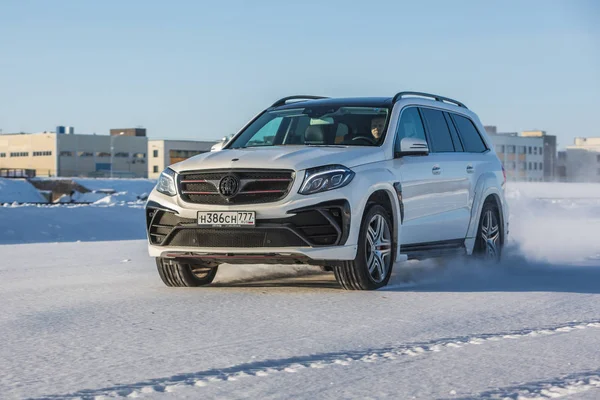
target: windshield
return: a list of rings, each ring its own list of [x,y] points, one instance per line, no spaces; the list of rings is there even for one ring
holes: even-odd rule
[[[270,111],[266,112],[254,121],[236,138],[226,147],[233,148],[292,145],[347,146],[377,146],[383,143],[388,120],[388,108],[360,107],[341,107],[337,108],[325,107],[312,107]]]

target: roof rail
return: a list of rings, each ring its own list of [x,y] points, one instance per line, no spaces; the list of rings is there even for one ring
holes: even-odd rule
[[[309,100],[312,99],[324,99],[328,97],[319,96],[307,95],[294,95],[292,96],[285,97],[283,98],[278,100],[274,103],[273,103],[271,107],[276,107],[281,106],[286,104],[288,100],[303,99]]]
[[[404,91],[406,92],[400,92],[396,94],[393,98],[392,103],[394,103],[406,96],[411,95],[431,98],[437,101],[443,102],[447,102],[452,103],[460,107],[467,108],[464,104],[456,100],[449,98],[433,94],[426,93],[420,92]]]

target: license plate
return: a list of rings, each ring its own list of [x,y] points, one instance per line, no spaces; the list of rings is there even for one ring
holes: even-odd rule
[[[227,211],[225,212],[198,212],[198,225],[201,226],[221,227],[234,226],[255,226],[255,212],[235,211]]]

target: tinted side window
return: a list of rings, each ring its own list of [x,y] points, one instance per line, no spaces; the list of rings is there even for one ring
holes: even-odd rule
[[[457,127],[464,146],[466,152],[481,153],[486,151],[486,147],[481,137],[473,124],[469,119],[462,116],[456,114],[452,114],[452,117]]]
[[[422,108],[421,111],[427,130],[430,141],[430,152],[455,152],[450,132],[442,111],[424,108]]]
[[[417,108],[415,106],[402,111],[402,113],[396,134],[395,152],[400,152],[400,142],[404,137],[426,140],[423,124]]]

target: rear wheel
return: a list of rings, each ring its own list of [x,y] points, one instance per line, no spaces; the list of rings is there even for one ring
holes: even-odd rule
[[[157,257],[156,259],[157,269],[162,280],[168,287],[196,287],[210,284],[214,279],[219,267],[210,267],[203,264],[181,262],[173,259]]]
[[[392,224],[390,217],[384,207],[377,205],[372,205],[367,210],[362,221],[356,258],[352,261],[346,261],[332,268],[337,280],[344,289],[351,290],[373,290],[386,286],[390,278],[393,262]]]
[[[477,257],[484,260],[494,262],[499,262],[501,257],[503,242],[502,244],[500,217],[499,211],[496,205],[488,202],[489,203],[484,204],[482,211],[473,253]]]

